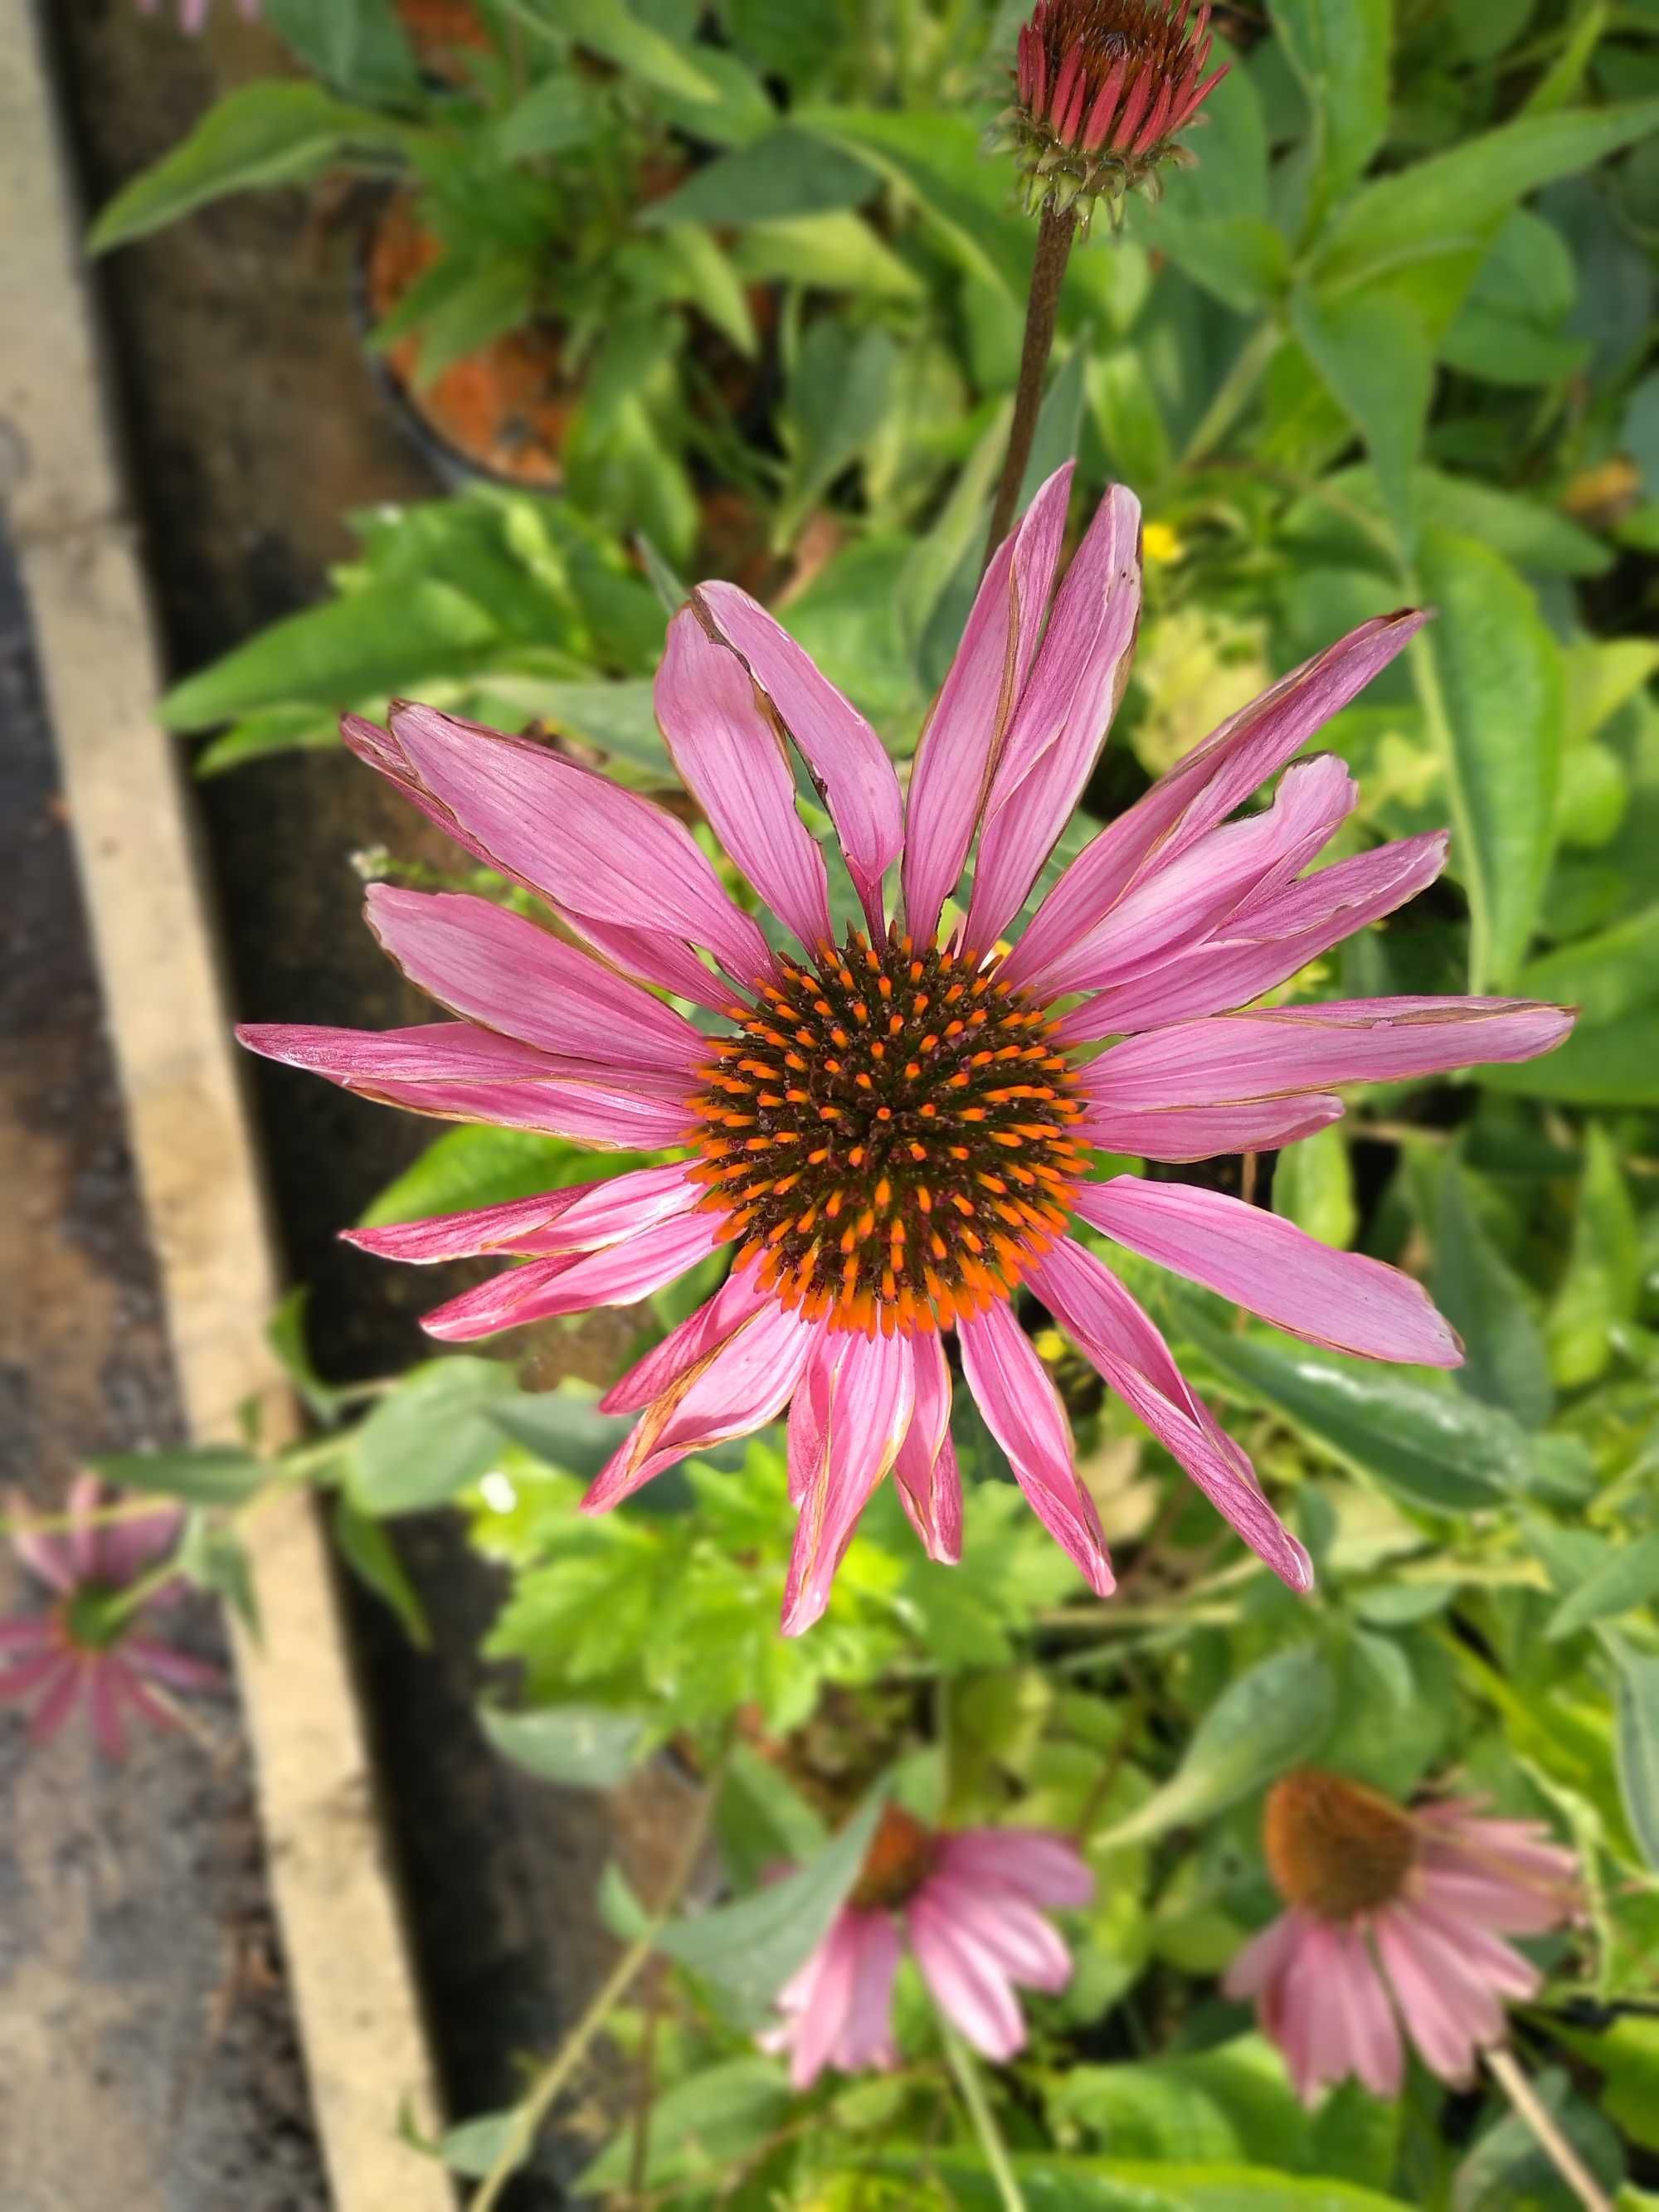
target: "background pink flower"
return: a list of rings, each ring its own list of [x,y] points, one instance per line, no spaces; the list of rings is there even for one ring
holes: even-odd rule
[[[1059,583],[1072,471],[1053,477],[991,562],[916,757],[907,800],[877,732],[763,608],[732,584],[705,584],[671,625],[655,703],[673,757],[725,848],[801,952],[778,953],[678,818],[543,744],[401,703],[386,729],[348,715],[345,740],[476,858],[538,893],[586,951],[482,898],[373,887],[368,921],[408,977],[461,1018],[385,1034],[311,1027],[244,1028],[250,1048],[395,1105],[617,1147],[684,1148],[681,1162],[477,1212],[349,1235],[368,1250],[419,1262],[493,1252],[526,1262],[437,1309],[425,1326],[449,1342],[652,1295],[726,1245],[735,1254],[726,1285],[609,1393],[605,1407],[640,1418],[585,1502],[605,1510],[676,1462],[788,1414],[792,1496],[800,1516],[782,1612],[787,1633],[817,1619],[865,1503],[890,1472],[931,1555],[956,1559],[962,1521],[944,1334],[956,1333],[963,1375],[1033,1509],[1099,1595],[1115,1584],[1095,1505],[1078,1477],[1066,1412],[1011,1303],[1025,1282],[1238,1532],[1292,1589],[1310,1587],[1310,1561],[1264,1497],[1248,1461],[1188,1386],[1154,1322],[1091,1250],[1066,1235],[1070,1218],[1313,1342],[1381,1360],[1457,1365],[1457,1339],[1412,1278],[1218,1192],[1126,1176],[1090,1182],[1092,1147],[1170,1162],[1286,1146],[1340,1117],[1340,1085],[1406,1079],[1548,1052],[1572,1026],[1559,1007],[1486,998],[1398,998],[1237,1012],[1438,876],[1447,840],[1423,835],[1304,874],[1358,802],[1347,768],[1329,756],[1290,765],[1265,811],[1230,818],[1404,647],[1425,618],[1409,611],[1369,622],[1234,717],[1092,841],[1003,950],[1090,775],[1128,677],[1139,613],[1139,507],[1125,489],[1109,492]],[[823,799],[865,927],[837,932],[824,850],[804,824],[782,733],[793,741]],[[705,1035],[653,991],[708,1009],[721,1026]],[[963,920],[940,926],[972,854]]]
[[[70,1526],[61,1533],[25,1525],[11,1540],[18,1559],[53,1595],[47,1610],[0,1620],[0,1701],[33,1699],[31,1739],[43,1741],[61,1728],[78,1702],[85,1701],[100,1747],[112,1759],[124,1756],[128,1712],[167,1728],[178,1724],[164,1692],[222,1688],[222,1669],[158,1640],[149,1632],[149,1616],[183,1594],[182,1582],[165,1583],[131,1613],[112,1615],[110,1603],[164,1564],[176,1546],[183,1524],[183,1511],[171,1504],[112,1522],[94,1517],[118,1499],[106,1497],[95,1477],[82,1476],[71,1486],[67,1510]],[[9,1509],[14,1522],[27,1524],[34,1519],[26,1501],[13,1498]]]
[[[1355,2075],[1378,2097],[1397,2097],[1403,2081],[1402,2027],[1429,2068],[1452,2086],[1467,2086],[1482,2051],[1506,2039],[1505,2005],[1534,1997],[1542,1983],[1537,1969],[1502,1937],[1542,1934],[1573,1917],[1577,1908],[1577,1862],[1535,1821],[1482,1818],[1476,1801],[1446,1801],[1407,1811],[1372,1791],[1330,1774],[1310,1771],[1287,1777],[1268,1794],[1263,1835],[1270,1869],[1289,1909],[1245,1947],[1224,1978],[1227,1995],[1256,2000],[1262,2027],[1281,2047],[1299,2095],[1311,2103],[1323,2086]]]
[[[1087,1905],[1093,1894],[1094,1876],[1068,1839],[1046,1832],[1009,1828],[934,1832],[898,1807],[889,1805],[858,1883],[819,1946],[777,1997],[782,2021],[761,2039],[763,2048],[789,2053],[793,2085],[806,2089],[827,2065],[850,2073],[896,2063],[891,2025],[891,1990],[900,1960],[908,1946],[940,2013],[986,2057],[1005,2062],[1024,2045],[1026,2027],[1015,1989],[1063,1990],[1073,1972],[1071,1954],[1044,1912]]]
[[[180,29],[195,35],[205,27],[211,0],[178,0],[178,20]],[[260,15],[260,0],[236,0],[240,13],[245,21],[256,21]],[[157,13],[160,0],[136,0],[140,11],[147,15]]]

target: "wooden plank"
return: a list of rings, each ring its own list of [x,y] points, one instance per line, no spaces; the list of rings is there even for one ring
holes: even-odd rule
[[[295,1413],[262,1337],[277,1285],[272,1249],[176,750],[152,718],[160,672],[145,587],[113,441],[80,247],[77,204],[33,9],[0,8],[0,485],[32,611],[139,1179],[161,1271],[179,1393],[193,1434],[204,1440],[234,1434],[239,1407],[257,1398],[270,1435],[291,1434]],[[376,1814],[372,1770],[326,1548],[308,1498],[296,1493],[262,1504],[247,1526],[266,1632],[262,1651],[237,1640],[238,1676],[256,1757],[270,1878],[331,2187],[340,2212],[453,2212],[447,2178],[397,2142],[395,2123],[404,2099],[429,2118],[435,2101],[418,1999]]]

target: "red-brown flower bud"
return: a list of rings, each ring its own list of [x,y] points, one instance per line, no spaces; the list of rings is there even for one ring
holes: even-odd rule
[[[1213,40],[1207,1],[1193,15],[1193,0],[1040,0],[1019,35],[1015,76],[1016,102],[1001,120],[1006,142],[1011,138],[1029,175],[1028,203],[1033,210],[1048,202],[1063,209],[1075,205],[1085,227],[1097,201],[1107,198],[1115,223],[1127,192],[1139,188],[1157,194],[1162,167],[1193,159],[1174,140],[1190,124],[1229,65],[1224,63],[1206,74]]]

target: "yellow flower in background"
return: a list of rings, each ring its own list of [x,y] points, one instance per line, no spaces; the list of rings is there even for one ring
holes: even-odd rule
[[[1180,560],[1184,553],[1183,543],[1173,527],[1166,523],[1152,521],[1145,524],[1143,530],[1143,551],[1146,561],[1155,565],[1170,565]]]

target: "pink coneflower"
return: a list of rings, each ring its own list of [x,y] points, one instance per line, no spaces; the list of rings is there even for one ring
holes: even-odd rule
[[[1191,161],[1176,138],[1190,125],[1230,64],[1207,69],[1213,45],[1207,3],[1193,14],[1193,0],[1040,0],[1018,37],[1014,105],[1000,120],[1003,139],[1017,147],[1028,175],[1031,206],[1047,201],[1063,211],[1076,203],[1085,221],[1095,198],[1109,196],[1116,213],[1128,191],[1158,187],[1165,164]]]
[[[100,1748],[113,1759],[125,1752],[125,1714],[130,1711],[164,1727],[178,1723],[165,1692],[221,1688],[222,1670],[154,1638],[147,1615],[183,1594],[182,1581],[166,1582],[137,1604],[121,1602],[166,1561],[178,1543],[185,1516],[170,1504],[117,1520],[99,1518],[110,1504],[95,1477],[83,1475],[71,1486],[65,1531],[55,1534],[29,1525],[33,1517],[25,1501],[12,1499],[13,1547],[21,1562],[53,1595],[49,1609],[0,1621],[0,1701],[34,1698],[30,1737],[39,1742],[53,1735],[84,1698]]]
[[[681,1459],[789,1413],[788,1460],[799,1522],[783,1609],[790,1633],[817,1619],[864,1504],[889,1470],[929,1552],[956,1559],[961,1525],[945,1339],[1035,1510],[1101,1595],[1114,1580],[1059,1397],[1013,1311],[1025,1281],[1250,1545],[1297,1590],[1311,1572],[1238,1451],[1188,1388],[1155,1325],[1097,1255],[1066,1235],[1069,1216],[1315,1342],[1380,1359],[1455,1366],[1457,1340],[1413,1279],[1216,1192],[1128,1176],[1089,1182],[1091,1146],[1168,1162],[1282,1146],[1339,1118],[1338,1084],[1400,1080],[1548,1051],[1572,1024],[1559,1008],[1491,999],[1397,998],[1231,1014],[1434,880],[1447,857],[1443,836],[1426,834],[1302,875],[1358,801],[1343,763],[1317,757],[1289,769],[1269,809],[1233,823],[1227,818],[1399,652],[1425,617],[1407,612],[1370,622],[1235,717],[1098,836],[1059,879],[1010,950],[1004,945],[1089,776],[1127,677],[1139,605],[1139,507],[1124,489],[1110,493],[1055,592],[1070,470],[1052,477],[990,566],[915,759],[908,805],[876,732],[761,606],[730,583],[706,584],[672,623],[655,697],[673,757],[730,856],[802,951],[777,951],[676,817],[550,749],[411,705],[393,708],[389,731],[348,716],[345,739],[477,858],[538,892],[590,953],[483,898],[372,887],[369,924],[408,976],[463,1019],[384,1035],[307,1026],[243,1029],[249,1047],[393,1104],[610,1146],[688,1148],[676,1163],[460,1216],[350,1234],[366,1249],[418,1262],[493,1252],[529,1261],[430,1313],[428,1329],[451,1342],[653,1294],[723,1247],[735,1248],[730,1279],[603,1401],[641,1419],[585,1501],[603,1510]],[[788,740],[804,757],[836,827],[866,927],[836,931],[823,853],[798,814]],[[940,923],[977,838],[964,918]],[[685,999],[713,1017],[706,1034],[643,985]],[[887,903],[896,866],[903,919]]]
[[[1573,1917],[1577,1906],[1577,1861],[1535,1821],[1482,1818],[1476,1801],[1446,1801],[1406,1810],[1368,1788],[1313,1770],[1288,1777],[1268,1793],[1263,1838],[1270,1872],[1289,1909],[1246,1946],[1224,1978],[1230,1996],[1256,2000],[1263,2028],[1281,2047],[1299,2094],[1310,2103],[1323,2086],[1355,2075],[1379,2097],[1397,2097],[1403,2077],[1402,2025],[1428,2068],[1454,2087],[1469,2083],[1480,2053],[1505,2039],[1504,2005],[1534,1996],[1543,1978],[1502,1936],[1543,1934]]]
[[[1073,1959],[1043,1912],[1088,1904],[1095,1878],[1070,1842],[1060,1835],[1020,1828],[935,1832],[898,1807],[889,1805],[856,1886],[817,1948],[777,1996],[781,2021],[761,2038],[763,2048],[790,2052],[793,2085],[804,2091],[828,2065],[846,2072],[889,2069],[896,2063],[890,2015],[894,1977],[907,1944],[941,2014],[981,2052],[999,2063],[1012,2057],[1025,2043],[1025,2027],[1015,1987],[1059,1992],[1072,1978]]]

